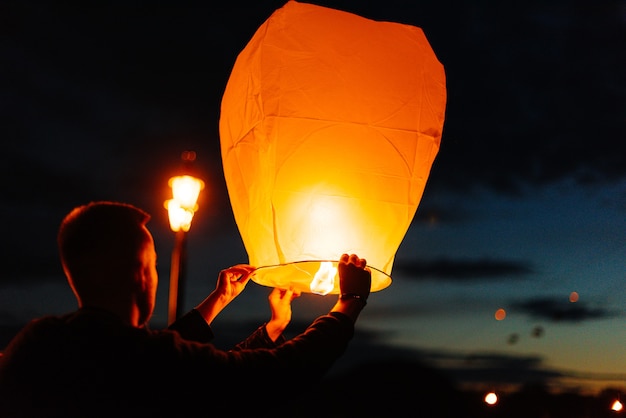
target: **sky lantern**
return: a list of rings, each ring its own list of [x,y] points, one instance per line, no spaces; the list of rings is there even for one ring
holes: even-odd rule
[[[219,125],[223,168],[233,213],[251,264],[259,268],[251,279],[261,285],[284,288],[291,286],[304,293],[338,294],[337,262],[343,253],[354,253],[367,260],[372,272],[372,292],[390,286],[394,258],[419,205],[432,164],[439,149],[445,115],[446,93],[444,69],[420,28],[400,23],[376,21],[335,9],[289,0],[261,25],[237,57],[223,94]]]

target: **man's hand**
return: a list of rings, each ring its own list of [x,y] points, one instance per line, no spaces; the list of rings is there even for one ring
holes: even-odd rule
[[[338,270],[340,281],[340,291],[342,295],[357,295],[365,301],[366,301],[369,296],[371,287],[371,273],[370,268],[366,267],[367,263],[365,259],[360,258],[354,254],[348,256],[348,254],[343,254],[338,265]]]
[[[361,311],[365,306],[370,293],[371,285],[371,271],[367,266],[366,260],[360,258],[356,255],[343,254],[340,259],[338,266],[338,270],[340,281],[340,298],[331,310],[331,312],[340,312],[348,316],[355,323]]]
[[[254,267],[244,264],[240,264],[220,271],[215,290],[204,299],[195,309],[202,315],[206,322],[210,325],[217,315],[235,298],[243,291],[251,276],[255,269]]]
[[[270,320],[266,325],[266,330],[270,338],[274,341],[279,337],[290,322],[292,315],[291,302],[296,298],[300,296],[300,292],[294,292],[293,289],[284,289],[274,288],[271,292],[268,298],[272,315]]]
[[[223,299],[228,303],[229,303],[243,291],[250,278],[251,274],[255,271],[255,268],[249,265],[243,264],[239,264],[220,271],[220,273],[217,281],[216,290]]]

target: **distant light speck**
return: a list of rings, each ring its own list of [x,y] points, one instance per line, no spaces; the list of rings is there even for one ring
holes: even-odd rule
[[[499,321],[504,319],[506,316],[506,312],[502,307],[495,312],[495,319]]]
[[[488,392],[490,393],[487,393],[484,399],[487,404],[492,405],[496,404],[498,400],[496,393],[492,392]]]

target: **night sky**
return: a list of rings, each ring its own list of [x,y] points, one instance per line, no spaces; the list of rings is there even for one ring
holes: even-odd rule
[[[625,385],[626,301],[626,0],[491,2],[478,0],[460,1],[339,0],[310,2],[367,17],[421,27],[446,72],[448,98],[442,143],[415,218],[397,254],[391,287],[373,294],[357,325],[357,335],[343,362],[390,356],[417,359],[436,366],[460,382],[504,387],[536,381],[571,390]],[[101,2],[9,0],[0,5],[0,34],[2,170],[2,272],[0,276],[0,342],[2,346],[26,320],[48,313],[64,313],[77,305],[64,279],[57,256],[56,231],[63,216],[76,205],[93,200],[117,200],[136,204],[152,214],[150,227],[156,237],[161,282],[152,327],[163,327],[167,317],[167,281],[173,240],[163,203],[171,193],[166,181],[181,168],[180,152],[196,150],[195,171],[207,182],[188,239],[187,310],[213,290],[219,269],[248,260],[231,211],[221,166],[218,125],[221,97],[235,59],[255,31],[284,1],[233,2],[219,5],[197,2],[110,1]],[[269,318],[268,289],[253,283],[215,322],[216,344],[229,345]],[[329,298],[305,294],[295,302],[291,333],[299,330],[333,303]],[[503,321],[493,317],[500,307],[508,313]],[[571,292],[577,292],[579,300],[570,302]]]

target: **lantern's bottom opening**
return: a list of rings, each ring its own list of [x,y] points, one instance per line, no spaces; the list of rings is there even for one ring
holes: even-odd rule
[[[286,289],[291,288],[295,291],[302,293],[339,294],[340,292],[338,274],[334,278],[334,282],[331,290],[322,293],[311,290],[311,283],[323,262],[332,263],[332,267],[337,268],[338,264],[338,260],[316,260],[314,261],[300,261],[276,265],[264,266],[258,267],[252,275],[251,280],[258,284],[269,287],[274,287]],[[392,280],[390,276],[382,271],[368,265],[370,269],[372,281],[371,286],[371,292],[375,292],[383,289],[387,287],[391,284]]]

